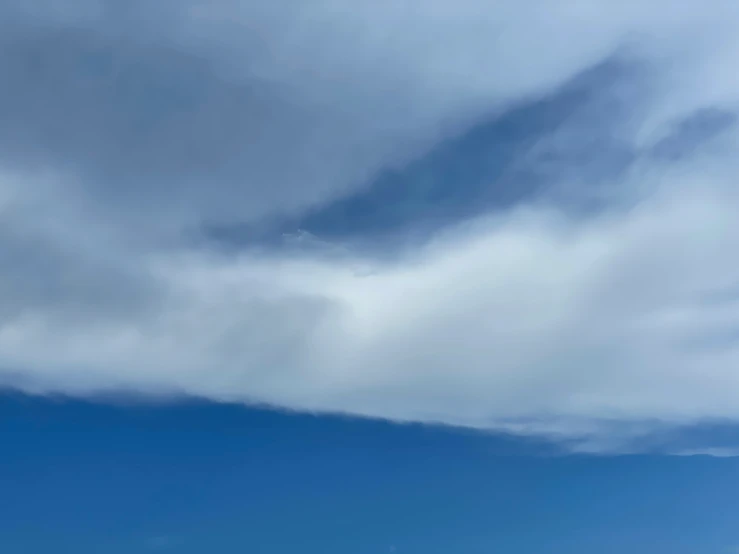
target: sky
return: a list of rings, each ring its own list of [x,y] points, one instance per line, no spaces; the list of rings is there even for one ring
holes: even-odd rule
[[[0,439],[1,550],[28,554],[64,547],[79,552],[461,552],[739,552],[733,480],[739,454],[739,267],[739,186],[739,81],[733,68],[739,52],[739,4],[733,1],[479,0],[159,0],[22,0],[0,2]]]

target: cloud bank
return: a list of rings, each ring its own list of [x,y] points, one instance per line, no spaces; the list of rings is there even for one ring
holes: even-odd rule
[[[448,424],[554,438],[581,450],[610,450],[666,429],[718,420],[739,421],[739,242],[736,114],[739,86],[731,67],[739,51],[739,6],[724,0],[636,3],[527,1],[488,3],[471,0],[337,3],[175,1],[156,4],[74,0],[64,7],[40,0],[1,7],[0,179],[0,385],[30,392],[87,396],[119,390],[156,395],[185,395],[308,411]],[[369,190],[383,171],[397,171],[484,121],[517,121],[516,128],[495,131],[520,136],[506,166],[533,169],[548,193],[525,195],[494,208],[501,187],[524,187],[516,172],[490,176],[489,204],[477,214],[441,225],[414,242],[397,235],[386,257],[335,236],[328,243],[302,232],[286,247],[267,241],[220,249],[204,231],[211,226],[272,229],[282,220],[321,217],[322,211]],[[592,95],[620,102],[574,102],[547,132],[505,115],[528,103],[545,102],[600,65],[614,59],[635,70],[596,86]],[[596,180],[589,164],[607,155],[597,136],[623,148],[617,172],[605,157]],[[451,173],[446,188],[466,183]]]

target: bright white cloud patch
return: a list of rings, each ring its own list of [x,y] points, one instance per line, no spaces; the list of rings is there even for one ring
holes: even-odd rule
[[[215,400],[264,403],[286,408],[460,425],[575,440],[579,449],[609,449],[661,427],[721,419],[739,421],[739,209],[737,138],[732,127],[677,159],[650,155],[670,124],[708,107],[731,113],[739,101],[739,86],[729,69],[739,45],[739,12],[733,2],[537,2],[365,2],[348,9],[341,3],[227,2],[164,2],[153,13],[135,3],[120,13],[104,2],[87,2],[69,13],[47,12],[34,2],[11,12],[17,30],[3,39],[18,56],[0,59],[11,86],[0,97],[0,113],[18,113],[16,141],[0,132],[0,141],[9,145],[0,157],[0,251],[4,256],[0,282],[0,384],[28,391],[86,395],[119,389],[157,394],[185,393]],[[513,105],[548,94],[594,64],[621,52],[650,69],[647,91],[631,108],[635,162],[609,186],[605,210],[579,216],[555,203],[529,203],[449,227],[390,263],[350,249],[210,251],[186,240],[198,225],[235,221],[257,222],[284,212],[300,213],[352,192],[380,168],[400,164],[445,136]],[[50,51],[90,55],[57,75],[42,64]],[[47,97],[35,87],[52,77],[58,80],[59,94]]]

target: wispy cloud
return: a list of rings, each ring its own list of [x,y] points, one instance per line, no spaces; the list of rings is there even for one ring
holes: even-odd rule
[[[739,457],[739,448],[727,447],[714,447],[716,448],[693,449],[677,451],[672,453],[673,455],[682,456],[703,456],[723,458],[728,458]]]

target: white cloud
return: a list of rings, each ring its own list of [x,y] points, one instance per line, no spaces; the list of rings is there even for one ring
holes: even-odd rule
[[[739,420],[739,294],[739,264],[732,255],[739,243],[736,137],[728,134],[699,156],[671,164],[645,160],[617,185],[621,202],[602,213],[577,218],[553,205],[530,205],[451,228],[392,264],[353,253],[264,253],[218,254],[165,241],[115,194],[100,194],[101,173],[62,167],[56,157],[44,158],[43,179],[27,167],[9,168],[0,184],[1,249],[15,254],[0,280],[3,301],[0,329],[0,383],[31,391],[86,395],[121,388],[148,393],[187,393],[221,401],[258,402],[287,408],[479,427],[579,441],[577,449],[616,448],[632,435],[645,435],[661,425],[692,424],[711,419]],[[230,83],[264,79],[280,85],[290,107],[259,156],[285,141],[280,158],[237,180],[180,183],[176,174],[157,173],[165,182],[132,190],[134,208],[150,199],[178,197],[166,225],[176,233],[229,212],[246,220],[283,211],[282,195],[296,211],[356,188],[360,176],[418,151],[445,132],[532,95],[544,94],[627,43],[653,70],[652,97],[634,107],[638,137],[646,136],[669,118],[705,106],[733,107],[739,99],[739,84],[727,76],[728,52],[736,51],[739,17],[732,3],[720,1],[671,3],[541,2],[464,2],[362,2],[348,10],[326,0],[298,10],[293,3],[188,3],[189,13],[164,4],[158,43],[166,40],[204,56]],[[308,177],[296,186],[295,176],[276,170],[292,162]],[[87,9],[80,25],[100,25],[101,33],[115,34]],[[315,142],[302,126],[326,121]],[[701,87],[688,87],[689,77],[700,78]]]

